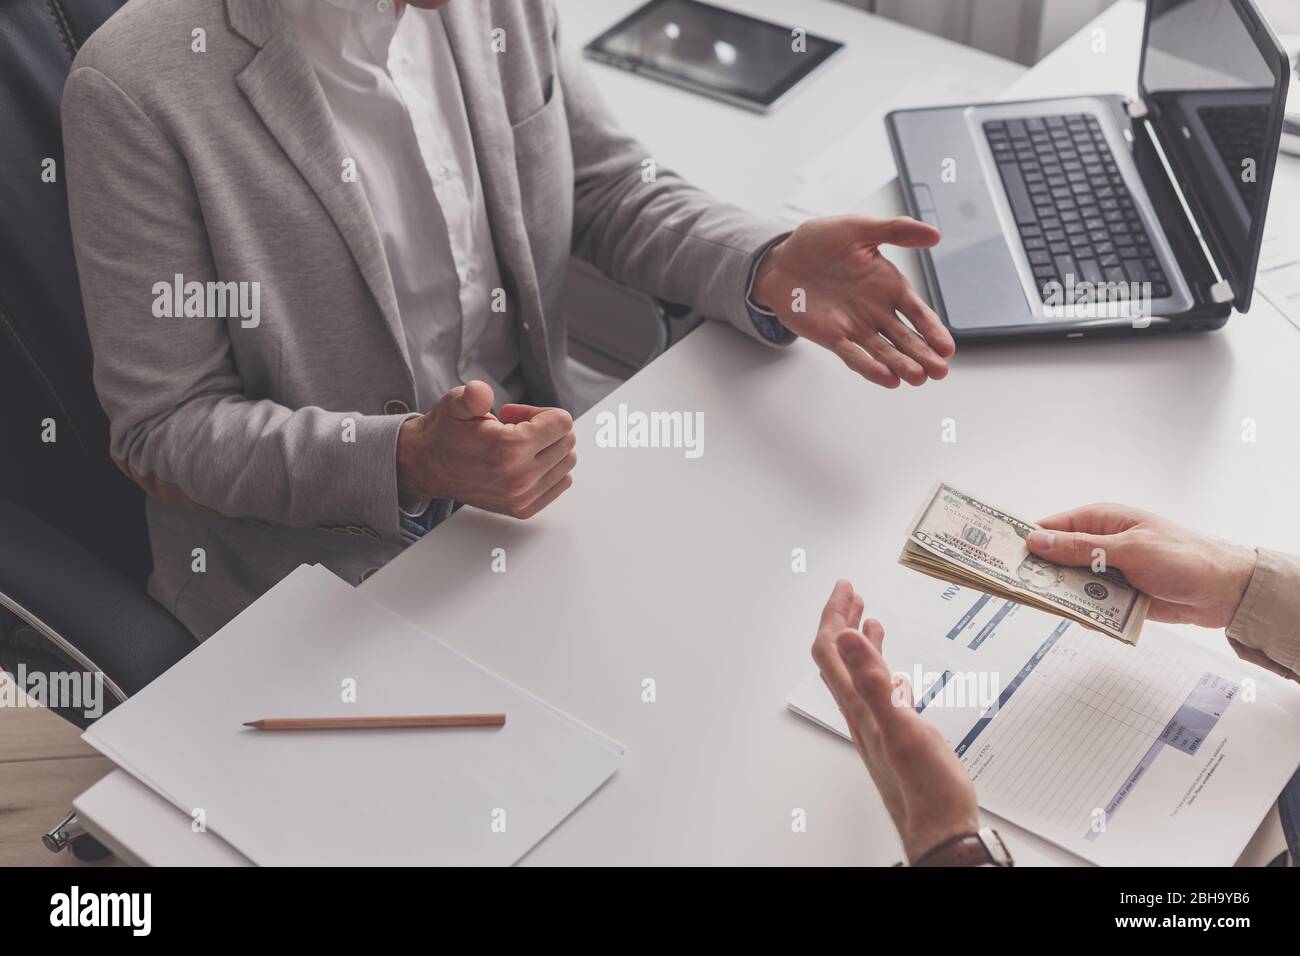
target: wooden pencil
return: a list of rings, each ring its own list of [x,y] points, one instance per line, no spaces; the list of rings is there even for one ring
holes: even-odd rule
[[[267,718],[246,722],[244,726],[258,730],[273,731],[360,729],[381,729],[504,726],[506,719],[505,713],[387,716],[318,717]]]

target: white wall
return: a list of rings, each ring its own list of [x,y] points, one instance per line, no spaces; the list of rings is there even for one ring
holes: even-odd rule
[[[842,0],[850,4],[1012,60],[1031,65],[1107,7],[1114,0]]]

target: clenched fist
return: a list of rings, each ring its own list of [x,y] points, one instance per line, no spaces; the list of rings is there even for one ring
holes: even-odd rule
[[[401,500],[453,499],[485,510],[525,519],[537,514],[571,486],[576,459],[572,416],[562,409],[509,404],[502,407],[499,416],[492,415],[493,391],[486,383],[476,380],[450,390],[430,411],[401,425],[397,453],[398,492]]]

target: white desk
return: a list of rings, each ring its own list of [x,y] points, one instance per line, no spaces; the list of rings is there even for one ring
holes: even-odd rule
[[[846,44],[772,115],[759,115],[607,66],[589,63],[602,91],[624,124],[642,140],[659,162],[720,198],[775,218],[790,189],[795,171],[866,120],[883,124],[884,113],[895,106],[991,99],[1028,71],[1022,66],[830,0],[709,0],[778,23],[791,23]],[[642,4],[645,0],[558,0],[563,33],[574,46],[583,45]],[[886,149],[861,159],[884,183],[895,174],[891,155]]]
[[[804,342],[777,353],[714,324],[694,333],[598,406],[705,412],[705,453],[696,461],[670,450],[597,449],[594,412],[578,422],[580,460],[574,488],[541,516],[525,524],[466,509],[365,583],[365,592],[498,673],[628,745],[627,767],[525,859],[530,863],[886,864],[900,856],[892,828],[851,746],[785,710],[784,697],[813,667],[808,652],[819,611],[836,577],[848,576],[872,604],[872,581],[894,564],[906,518],[935,477],[993,491],[1034,515],[1105,497],[1161,511],[1209,532],[1266,546],[1296,548],[1300,515],[1276,505],[1290,497],[1300,465],[1292,420],[1300,395],[1295,369],[1300,334],[1263,302],[1212,335],[966,350],[945,382],[887,392],[850,376],[835,357]],[[219,839],[191,836],[187,818],[171,810],[119,770],[75,802],[93,830],[128,858],[148,862],[242,862]],[[1078,37],[1035,70],[1015,95],[1082,89],[1124,69],[1085,71],[1087,48]],[[1136,56],[1139,9],[1123,3],[1097,21],[1110,32],[1113,57]],[[1021,863],[1079,861],[1038,839],[999,823]],[[1243,859],[1262,863],[1281,841],[1265,827]],[[899,197],[888,189],[867,204],[876,215],[896,212]],[[792,574],[789,555],[796,546],[808,550],[808,573]],[[489,573],[490,552],[505,547],[509,571]],[[957,419],[958,443],[940,443],[940,422]],[[1245,416],[1258,421],[1257,443],[1239,440]],[[657,703],[641,703],[642,679],[656,680]],[[790,831],[793,808],[807,811],[807,833]],[[1187,630],[1191,639],[1218,646],[1222,636]],[[930,39],[908,33],[921,61]],[[913,257],[897,261],[918,281]]]

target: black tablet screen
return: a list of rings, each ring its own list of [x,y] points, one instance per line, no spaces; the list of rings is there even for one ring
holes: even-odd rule
[[[592,43],[588,49],[652,75],[656,74],[765,105],[771,104],[842,45],[830,40],[692,0],[652,0]]]

